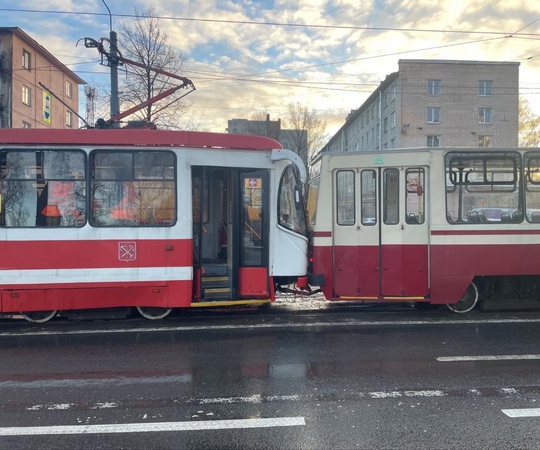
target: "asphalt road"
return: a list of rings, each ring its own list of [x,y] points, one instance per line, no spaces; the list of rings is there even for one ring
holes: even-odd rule
[[[540,440],[540,312],[452,314],[443,309],[421,311],[410,308],[278,308],[274,312],[214,315],[209,313],[170,318],[156,323],[142,320],[82,322],[57,321],[40,326],[14,322],[0,322],[0,449],[272,449],[538,449]]]

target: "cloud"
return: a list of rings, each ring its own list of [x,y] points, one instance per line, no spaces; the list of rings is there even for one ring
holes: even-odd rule
[[[189,98],[194,111],[204,111],[203,128],[223,132],[230,118],[246,118],[257,111],[267,109],[274,119],[285,116],[287,102],[300,101],[326,119],[331,129],[338,130],[349,111],[358,107],[388,74],[398,71],[398,59],[465,59],[521,62],[521,92],[527,95],[534,110],[539,102],[540,51],[537,45],[540,32],[540,21],[529,25],[540,16],[540,5],[537,0],[518,0],[511,2],[487,0],[331,0],[211,0],[203,2],[191,0],[162,0],[155,3],[161,26],[168,36],[170,44],[186,57],[183,75],[192,79],[198,88]],[[109,22],[107,16],[53,15],[34,15],[21,13],[17,15],[25,30],[64,62],[80,63],[97,56],[87,49],[71,47],[79,37],[107,37]],[[107,13],[101,1],[53,0],[45,8],[67,11]],[[146,1],[108,0],[113,14],[132,14],[134,6],[141,12],[149,5]],[[505,37],[504,33],[514,33],[528,25],[521,31],[537,35]],[[131,18],[114,16],[114,27],[118,29],[121,21],[128,23]],[[35,8],[35,1],[23,0],[21,8]],[[84,78],[95,77],[97,82],[106,78],[88,73]],[[7,0],[0,0],[0,6],[7,6]],[[94,71],[104,70],[95,64]]]

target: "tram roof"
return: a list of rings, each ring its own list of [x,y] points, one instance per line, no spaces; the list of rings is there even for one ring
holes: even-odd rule
[[[74,130],[58,129],[1,129],[0,134],[0,145],[77,145],[81,146],[94,145],[126,146],[165,147],[219,148],[228,149],[262,150],[283,149],[282,144],[270,138],[256,135],[182,131],[138,129],[78,129]]]
[[[401,153],[410,153],[433,152],[442,153],[451,151],[454,152],[505,152],[516,151],[539,150],[535,147],[496,147],[487,148],[479,147],[411,147],[409,148],[400,148],[381,150],[376,150],[340,151],[336,151],[322,152],[316,155],[309,163],[313,163],[321,158],[325,156],[368,155],[395,155]]]

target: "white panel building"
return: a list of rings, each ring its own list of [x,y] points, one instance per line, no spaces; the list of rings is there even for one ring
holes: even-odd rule
[[[361,151],[419,147],[518,147],[519,62],[458,61],[454,60],[399,60],[399,72],[391,73],[360,107],[348,116],[345,123],[321,151]]]

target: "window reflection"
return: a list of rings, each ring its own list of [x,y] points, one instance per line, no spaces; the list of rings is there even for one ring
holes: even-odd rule
[[[86,201],[85,156],[83,152],[77,151],[17,151],[0,151],[0,203],[1,207],[0,224],[7,227],[78,227],[83,226],[86,220]]]
[[[278,216],[279,224],[284,227],[294,231],[305,235],[307,232],[307,225],[301,195],[300,187],[292,165],[288,165],[285,169],[282,175],[280,183],[278,210]]]
[[[96,226],[168,226],[173,225],[176,219],[175,207],[174,156],[171,152],[103,152],[93,152],[92,159],[93,172],[91,205],[92,209],[92,224]]]

